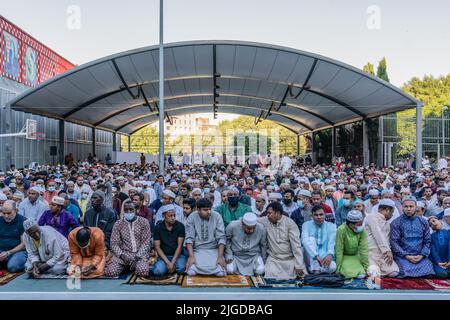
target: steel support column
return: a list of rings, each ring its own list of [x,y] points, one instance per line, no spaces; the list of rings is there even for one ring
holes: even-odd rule
[[[159,56],[159,173],[164,175],[164,166],[165,162],[164,155],[164,119],[165,115],[164,108],[164,43],[163,34],[164,36],[163,27],[163,0],[160,0],[160,33]]]
[[[60,164],[64,164],[65,150],[65,121],[63,120],[59,120],[59,146],[58,161]]]
[[[95,158],[96,152],[96,141],[97,143],[96,129],[94,126],[92,129],[92,154]]]
[[[365,120],[363,120],[363,129],[362,127],[363,133],[363,164],[364,166],[368,166],[370,163],[369,143],[368,136],[367,121]]]
[[[416,107],[416,171],[419,172],[422,163],[422,109],[423,103],[419,103]]]
[[[113,140],[112,151],[115,152],[117,151],[117,132],[114,132],[113,135]]]

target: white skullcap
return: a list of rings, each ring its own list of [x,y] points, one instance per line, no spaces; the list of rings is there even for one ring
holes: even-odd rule
[[[170,187],[178,187],[178,183],[176,181],[172,181],[170,184]]]
[[[379,206],[386,206],[390,207],[395,208],[395,203],[390,199],[383,199],[379,201]]]
[[[41,192],[41,188],[37,186],[34,186],[29,189],[29,190],[39,193]]]
[[[335,191],[335,188],[333,186],[329,185],[330,186],[326,186],[325,189],[326,190],[330,190]]]
[[[316,180],[315,180],[311,182],[311,186],[313,184],[320,184],[320,182]]]
[[[425,210],[426,206],[425,202],[421,201],[418,201],[417,203],[417,207],[424,208]]]
[[[7,186],[10,188],[16,188],[17,187],[15,183],[11,183]]]
[[[26,231],[33,227],[34,226],[38,226],[37,222],[33,219],[26,219],[23,223],[24,230]]]
[[[269,195],[269,199],[282,199],[282,195],[279,193],[270,193]]]
[[[160,208],[162,214],[166,213],[164,212],[172,211],[176,211],[176,209],[175,205],[171,204],[167,204],[169,205],[165,205]]]
[[[53,198],[51,202],[58,205],[64,206],[65,199],[61,197],[57,196],[53,197]]]
[[[372,189],[369,191],[369,195],[372,196],[379,196],[379,191],[376,189]]]
[[[247,226],[255,226],[257,223],[257,217],[254,213],[250,212],[246,213],[245,213],[243,217],[243,223]]]
[[[7,200],[7,196],[3,193],[0,193],[0,201],[6,201]]]
[[[299,191],[298,194],[301,195],[311,198],[312,196],[310,191],[305,189],[303,189]]]
[[[361,212],[357,210],[352,210],[348,212],[347,216],[347,220],[351,222],[355,223],[359,222],[363,220],[363,216],[362,212]]]
[[[72,181],[67,181],[66,184],[68,187],[70,185],[74,185],[74,182]]]
[[[450,216],[450,208],[448,208],[444,210],[444,217],[446,217]]]
[[[443,201],[448,200],[450,200],[450,196],[448,196],[444,198]]]
[[[176,195],[170,190],[165,190],[164,189],[163,194],[168,196],[174,199],[176,198]]]
[[[201,194],[202,190],[199,188],[194,188],[192,191],[192,193],[196,192],[200,192]]]

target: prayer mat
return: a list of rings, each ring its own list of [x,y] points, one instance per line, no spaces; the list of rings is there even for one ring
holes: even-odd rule
[[[434,290],[441,291],[450,292],[450,280],[440,279],[424,279],[424,281],[428,283]]]
[[[58,280],[59,279],[67,279],[70,277],[67,275],[62,275],[46,274],[42,274],[39,278],[35,278],[29,274],[28,279],[39,280],[46,279],[46,280],[50,279],[50,280],[54,279]],[[83,280],[90,280],[94,279],[109,280],[117,280],[121,279],[122,280],[126,280],[130,274],[126,273],[116,277],[109,277],[103,276],[95,278],[85,279],[80,279]]]
[[[133,274],[130,278],[126,283],[127,284],[133,285],[137,284],[148,285],[180,285],[183,277],[183,275],[179,275],[175,274],[169,276],[163,277],[151,277],[153,276],[144,277]]]
[[[252,276],[251,279],[255,289],[301,289],[307,290],[328,289],[324,287],[316,286],[304,285],[303,281],[298,279],[280,280],[265,278],[261,276]],[[363,280],[357,279],[352,280],[346,280],[343,286],[338,289],[359,290],[368,290],[368,289]]]
[[[251,287],[252,283],[251,279],[247,276],[235,275],[228,275],[224,277],[210,276],[199,275],[195,276],[190,276],[186,275],[182,281],[181,286],[185,288],[200,287]]]
[[[11,273],[7,271],[4,270],[0,270],[0,286],[2,286],[8,283],[13,280],[19,276],[23,274],[23,272],[17,273]]]
[[[399,278],[393,278],[385,277],[387,278],[382,278],[381,283],[381,289],[404,290],[434,290],[433,286],[430,283],[426,281],[428,279],[412,278],[407,278],[403,279]]]
[[[251,279],[254,287],[260,289],[301,289],[303,286],[303,281],[298,279],[286,280],[278,280],[274,279],[264,278],[261,276],[252,276]]]

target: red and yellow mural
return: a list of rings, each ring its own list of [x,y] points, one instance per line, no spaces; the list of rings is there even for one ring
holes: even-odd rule
[[[47,80],[76,66],[62,57],[1,16],[0,17],[0,75],[29,86],[35,86]]]

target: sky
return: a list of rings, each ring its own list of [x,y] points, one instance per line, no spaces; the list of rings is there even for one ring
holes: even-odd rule
[[[450,1],[446,0],[346,0],[342,1],[330,0],[307,1],[303,0],[164,0],[164,41],[169,42],[196,40],[237,40],[252,41],[285,46],[319,54],[362,68],[369,61],[376,65],[385,56],[388,63],[388,72],[391,82],[397,86],[401,86],[414,76],[422,77],[426,74],[438,76],[450,73]],[[134,0],[122,1],[100,0],[30,0],[12,1],[0,0],[0,14],[5,17],[72,62],[79,65],[114,53],[159,43],[159,0]]]

